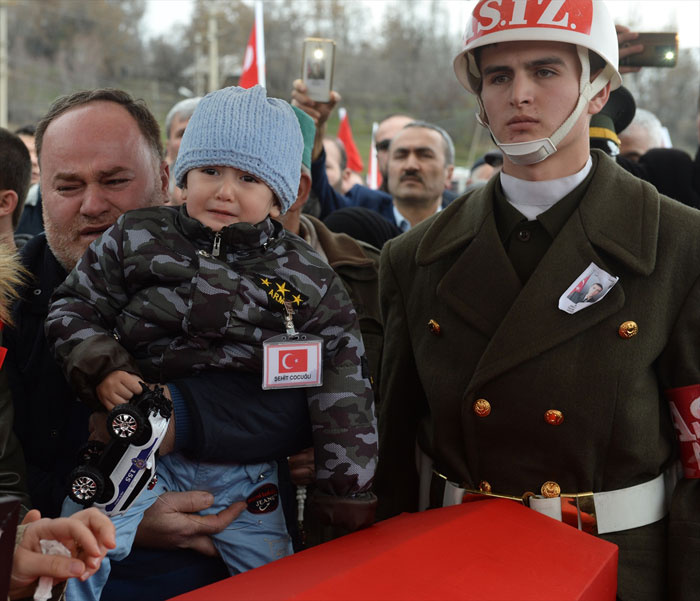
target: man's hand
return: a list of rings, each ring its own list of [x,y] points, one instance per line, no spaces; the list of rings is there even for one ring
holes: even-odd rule
[[[116,406],[127,402],[136,394],[140,394],[142,390],[141,383],[141,379],[137,376],[122,370],[118,370],[110,373],[97,387],[96,392],[100,401],[107,410],[110,410]]]
[[[204,491],[189,491],[187,492],[166,492],[146,511],[137,531],[135,542],[142,547],[171,549],[176,548],[188,548],[213,557],[218,555],[210,536],[222,531],[230,525],[246,507],[246,502],[237,502],[218,513],[204,516],[198,515],[196,512],[206,509],[213,503],[213,495]]]
[[[291,480],[295,485],[300,486],[312,484],[315,480],[314,448],[308,448],[293,456],[289,457],[288,461]]]
[[[96,572],[108,550],[116,547],[114,527],[110,519],[95,508],[91,508],[78,512],[69,518],[41,519],[40,513],[36,509],[28,512],[22,524],[28,524],[21,540],[15,551],[10,584],[10,598],[20,598],[32,595],[36,581],[42,576],[48,576],[60,582],[73,576],[85,580]],[[42,539],[60,541],[71,553],[71,557],[43,554],[40,543]]]
[[[341,100],[340,94],[331,90],[329,102],[320,102],[310,99],[307,93],[307,87],[301,79],[297,79],[293,82],[292,99],[292,104],[307,113],[314,121],[316,125],[316,130],[312,155],[312,160],[316,160],[320,155],[323,149],[323,139],[326,129],[326,123],[330,115],[336,106]]]
[[[639,36],[638,32],[632,32],[628,27],[620,25],[614,25],[617,33],[619,49],[619,59],[622,60],[623,58],[633,54],[638,54],[644,50],[644,46],[641,44],[633,44],[633,41]],[[641,67],[636,67],[622,66],[619,69],[620,74],[640,71]]]
[[[292,100],[292,104],[301,109],[313,118],[317,128],[325,124],[334,109],[341,100],[340,93],[331,90],[329,102],[322,102],[311,100],[307,94],[308,90],[306,84],[300,79],[293,81]]]

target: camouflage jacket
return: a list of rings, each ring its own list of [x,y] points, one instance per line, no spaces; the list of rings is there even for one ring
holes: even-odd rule
[[[299,235],[313,247],[328,263],[338,275],[345,286],[354,307],[358,315],[361,332],[368,362],[376,407],[381,406],[378,394],[379,371],[383,341],[383,330],[379,306],[378,272],[380,251],[373,246],[342,233],[333,232],[321,221],[312,216],[301,214]]]
[[[53,297],[46,324],[47,338],[72,385],[83,400],[96,404],[95,388],[111,371],[122,370],[141,375],[148,382],[164,382],[199,371],[215,369],[237,369],[262,373],[263,341],[284,332],[283,301],[293,301],[295,330],[323,337],[323,386],[307,389],[316,457],[317,478],[322,491],[341,496],[369,490],[374,473],[377,441],[372,390],[368,382],[357,315],[338,276],[303,240],[283,230],[280,224],[268,219],[254,226],[243,222],[226,227],[218,234],[188,216],[185,206],[141,209],[124,214],[89,249]]]

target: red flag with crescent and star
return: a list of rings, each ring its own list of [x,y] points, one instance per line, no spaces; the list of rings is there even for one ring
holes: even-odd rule
[[[262,2],[258,1],[255,5],[255,19],[245,52],[243,68],[239,81],[239,86],[247,89],[259,84],[265,88],[265,65],[264,36],[262,10]]]

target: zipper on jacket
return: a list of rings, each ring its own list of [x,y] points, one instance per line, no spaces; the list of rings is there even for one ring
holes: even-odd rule
[[[212,252],[212,256],[217,257],[218,257],[220,253],[221,239],[221,233],[217,232],[214,239]]]

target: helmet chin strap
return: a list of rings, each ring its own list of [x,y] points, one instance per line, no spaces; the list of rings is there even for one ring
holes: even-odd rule
[[[480,96],[478,96],[480,111],[476,118],[480,124],[488,129],[491,136],[498,148],[516,165],[530,165],[543,161],[557,151],[557,145],[565,138],[588,105],[590,101],[610,80],[615,70],[608,65],[600,72],[593,82],[590,81],[590,66],[588,49],[577,45],[577,51],[581,66],[581,72],[578,101],[572,112],[567,118],[550,137],[530,141],[511,143],[502,143],[498,141],[486,120],[486,113]]]

